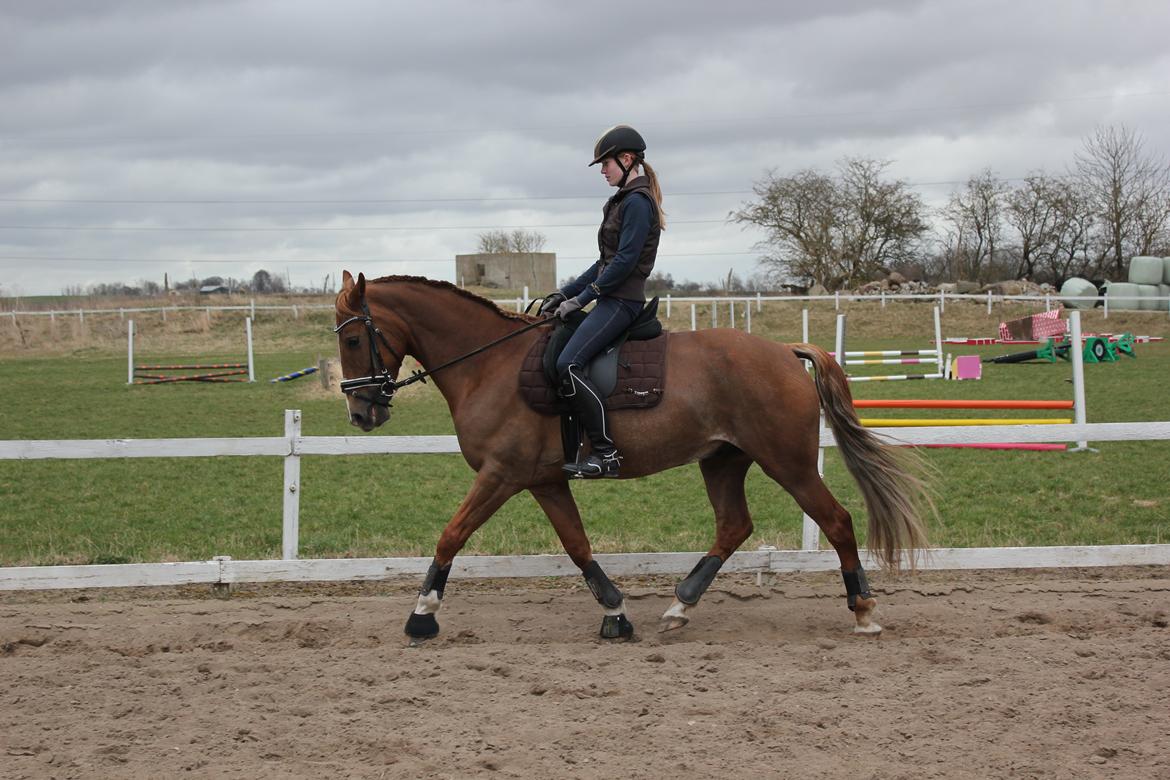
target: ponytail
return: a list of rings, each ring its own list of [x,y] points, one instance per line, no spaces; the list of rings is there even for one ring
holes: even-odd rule
[[[649,181],[649,188],[655,202],[660,229],[664,230],[666,226],[665,212],[662,207],[662,191],[657,177],[654,171],[648,163],[643,158],[640,162],[644,172]]]

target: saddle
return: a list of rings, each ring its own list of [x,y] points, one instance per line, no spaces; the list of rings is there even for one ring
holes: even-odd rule
[[[586,375],[605,398],[605,409],[610,410],[653,407],[658,403],[664,390],[667,335],[657,317],[658,298],[653,298],[644,308],[624,334],[589,362],[585,369]],[[545,333],[532,347],[522,362],[519,380],[521,395],[533,410],[544,415],[567,415],[571,407],[557,395],[558,380],[555,369],[556,359],[586,315],[576,311],[566,323],[558,323],[551,333]]]

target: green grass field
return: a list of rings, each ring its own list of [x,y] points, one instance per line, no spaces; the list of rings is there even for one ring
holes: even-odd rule
[[[283,435],[283,409],[301,408],[305,435],[353,435],[340,394],[326,392],[314,377],[272,386],[266,379],[307,366],[336,351],[330,314],[260,317],[256,324],[257,384],[126,386],[124,325],[116,315],[107,321],[32,323],[0,337],[0,439],[166,438]],[[0,462],[0,565],[197,560],[220,554],[249,559],[279,557],[283,469],[280,458],[206,458]],[[1169,442],[1099,443],[1097,453],[925,450],[940,515],[929,527],[938,547],[1166,542],[1170,529]],[[306,457],[302,459],[301,554],[305,557],[427,555],[473,477],[459,455],[401,456]],[[595,549],[604,552],[706,550],[713,534],[712,515],[696,465],[639,480],[573,486]],[[1170,343],[1138,345],[1138,359],[1085,367],[1089,422],[1169,420]],[[1071,398],[1069,365],[987,365],[981,382],[896,382],[853,385],[857,398]],[[230,361],[242,357],[240,316],[140,317],[138,347],[139,362],[197,358],[202,362]],[[927,348],[933,337],[928,304],[860,304],[849,307],[849,349]],[[468,553],[558,553],[559,543],[534,501],[526,493],[512,500],[472,538]],[[769,543],[786,549],[800,546],[800,513],[788,495],[754,468],[747,484],[756,529],[745,550]],[[391,425],[370,435],[454,433],[444,401],[431,385],[414,386],[400,395]],[[992,336],[999,320],[1028,312],[1025,308],[998,310],[989,319],[983,306],[951,304],[944,316],[944,336]],[[1168,335],[1170,322],[1165,315],[1086,312],[1084,330]],[[753,317],[753,331],[768,338],[794,342],[800,338],[800,305],[769,304]],[[832,449],[826,459],[826,480],[864,531],[864,511],[853,483]],[[812,311],[812,341],[831,348],[834,311],[831,306]],[[674,306],[671,329],[689,328],[689,306]],[[1002,354],[1013,349],[952,347],[952,353]],[[936,416],[908,411],[866,411],[865,416]],[[893,365],[876,371],[902,373]],[[956,411],[949,416],[985,416]]]

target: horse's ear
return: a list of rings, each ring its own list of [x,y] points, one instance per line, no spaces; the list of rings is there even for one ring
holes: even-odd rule
[[[360,298],[364,298],[366,285],[366,280],[363,273],[359,272],[357,283],[357,294]]]
[[[347,292],[355,286],[354,278],[348,270],[343,270],[341,292]]]

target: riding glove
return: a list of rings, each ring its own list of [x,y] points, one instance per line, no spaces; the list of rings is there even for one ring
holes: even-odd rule
[[[538,311],[538,315],[552,314],[556,311],[560,304],[567,300],[567,295],[558,290],[545,296],[540,305]]]
[[[555,315],[563,321],[567,321],[569,316],[582,308],[582,304],[576,297],[563,301],[556,310]]]

